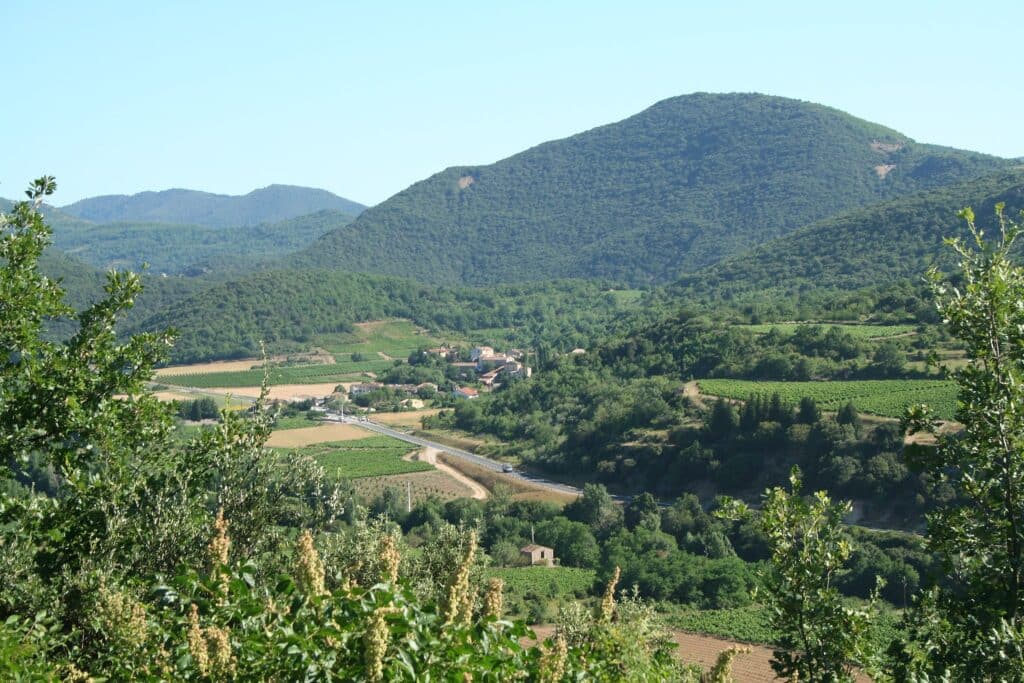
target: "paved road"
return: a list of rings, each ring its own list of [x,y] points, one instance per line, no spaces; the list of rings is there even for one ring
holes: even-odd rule
[[[324,416],[326,420],[354,425],[419,446],[435,448],[439,451],[510,478],[517,479],[530,484],[558,492],[573,495],[582,495],[581,489],[568,485],[529,475],[519,472],[504,472],[505,464],[461,449],[412,435],[375,422],[354,417],[344,416],[334,413],[328,413]]]

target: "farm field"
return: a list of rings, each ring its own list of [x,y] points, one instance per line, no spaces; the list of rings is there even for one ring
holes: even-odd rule
[[[374,436],[355,440],[329,442],[306,446],[287,452],[313,457],[328,473],[341,478],[354,479],[434,470],[433,466],[425,462],[403,459],[412,449],[408,444],[385,436]]]
[[[415,505],[432,496],[444,501],[460,498],[467,498],[472,495],[470,489],[447,474],[438,470],[383,476],[361,477],[352,481],[353,487],[364,500],[369,501],[380,495],[388,488],[398,489],[404,501],[408,485],[411,492],[412,504]]]
[[[366,356],[378,355],[382,354],[390,358],[404,360],[414,351],[424,346],[438,346],[443,342],[418,328],[409,320],[382,320],[355,324],[354,332],[317,336],[317,345],[323,347],[340,361],[344,360],[346,356],[350,359],[352,353],[360,353]]]
[[[345,361],[329,364],[321,364],[271,367],[267,372],[268,385],[305,384],[318,384],[357,379],[364,373],[381,371],[391,367],[392,361],[377,359],[357,362]],[[261,368],[252,370],[167,375],[161,377],[161,381],[166,384],[203,388],[260,386],[264,378],[265,370]]]
[[[274,430],[267,442],[266,446],[276,448],[297,448],[324,443],[344,441],[354,441],[367,438],[370,432],[353,425],[334,423],[309,427],[293,429]]]
[[[390,413],[376,413],[371,416],[372,421],[391,426],[410,427],[419,428],[423,417],[436,415],[441,409],[425,409],[427,410],[410,411]]]
[[[251,401],[247,399],[232,398],[222,394],[213,392],[190,392],[158,389],[151,392],[151,395],[161,401],[169,402],[174,401],[187,401],[205,398],[213,398],[218,408],[241,409],[251,406]]]
[[[309,428],[316,427],[322,424],[318,421],[312,420],[304,415],[296,415],[298,416],[278,417],[274,423],[274,431],[278,431]]]
[[[953,420],[955,411],[957,390],[955,382],[948,380],[872,380],[809,382],[760,381],[725,379],[704,379],[697,382],[703,394],[743,400],[753,395],[769,395],[778,393],[785,402],[796,403],[803,397],[813,398],[821,409],[836,410],[851,400],[859,411],[894,418],[900,417],[907,406],[919,403],[925,403],[931,406],[942,419]]]
[[[723,638],[672,630],[672,639],[679,646],[676,653],[680,659],[688,663],[698,664],[706,671],[711,669],[716,662],[719,653],[732,647],[740,647],[750,651],[733,659],[732,676],[737,683],[773,683],[778,680],[771,667],[772,649],[762,646],[745,644]],[[554,627],[547,625],[532,626],[539,642],[554,635]],[[858,674],[855,679],[857,683],[870,683],[870,678],[862,674]]]
[[[506,593],[510,596],[523,596],[527,591],[540,595],[549,595],[553,593],[557,596],[568,598],[584,597],[590,594],[594,583],[596,574],[595,570],[572,567],[537,567],[498,568],[487,568],[486,576],[500,578],[504,581]]]
[[[258,358],[224,361],[217,361],[165,367],[157,369],[155,373],[155,377],[163,377],[181,375],[206,374],[210,373],[247,371],[262,366],[263,361]]]
[[[669,626],[688,632],[707,634],[742,642],[770,644],[776,639],[769,624],[769,614],[763,606],[753,605],[740,608],[709,610],[702,610],[666,603],[659,603],[658,607],[662,617]]]
[[[702,610],[666,603],[658,603],[657,608],[665,624],[682,632],[697,634],[701,637],[711,636],[745,643],[774,644],[775,638],[769,624],[769,614],[766,607],[756,604],[741,608]],[[880,651],[884,650],[892,640],[899,636],[898,624],[901,617],[899,611],[888,609],[881,612],[871,627],[871,642]]]
[[[332,394],[337,386],[341,385],[347,388],[348,382],[330,382],[317,384],[290,384],[270,386],[268,390],[268,400],[298,401],[313,398],[323,398]],[[258,398],[262,389],[259,385],[216,387],[205,389],[207,393],[254,398]]]
[[[883,325],[843,323],[839,324],[825,323],[766,323],[763,324],[737,325],[758,334],[766,334],[772,330],[776,330],[784,334],[792,334],[798,327],[815,326],[826,328],[837,327],[857,339],[879,339],[911,334],[917,330],[915,325]]]

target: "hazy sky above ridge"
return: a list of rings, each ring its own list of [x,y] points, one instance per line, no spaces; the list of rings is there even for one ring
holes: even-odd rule
[[[0,5],[5,101],[0,118],[0,197],[18,198],[30,179],[46,173],[58,176],[58,206],[89,196],[181,187],[237,195],[275,182],[320,187],[371,205],[448,166],[490,163],[540,143],[625,118],[667,97],[693,92],[759,92],[819,102],[898,130],[918,141],[1024,158],[1022,48],[1013,35],[1024,22],[1024,3],[1014,2],[597,2],[450,3],[446,2],[103,2],[3,0]]]

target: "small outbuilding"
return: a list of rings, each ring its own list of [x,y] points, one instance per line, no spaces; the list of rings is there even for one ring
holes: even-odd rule
[[[535,565],[551,567],[554,566],[555,555],[552,548],[536,544],[529,544],[520,549],[520,553],[522,557],[529,561],[529,565]]]

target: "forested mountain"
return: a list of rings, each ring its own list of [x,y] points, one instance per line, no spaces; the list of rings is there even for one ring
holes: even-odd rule
[[[214,227],[227,227],[276,222],[324,210],[333,210],[354,216],[365,210],[365,206],[337,196],[324,190],[286,185],[271,185],[240,196],[222,195],[183,189],[173,189],[157,192],[144,192],[132,195],[110,195],[84,199],[61,208],[62,213],[99,223],[139,222],[176,223]]]
[[[54,212],[50,217],[54,232],[54,243],[59,249],[99,268],[113,268],[138,270],[147,262],[154,273],[195,275],[207,272],[223,273],[256,266],[263,262],[304,248],[328,231],[351,221],[355,215],[332,209],[271,223],[225,227],[180,224],[127,222],[95,224]]]
[[[599,277],[636,282],[668,281],[827,217],[887,199],[972,178],[1009,165],[1010,160],[918,143],[895,131],[816,104],[754,94],[699,94],[667,99],[626,120],[538,146],[491,165],[452,167],[416,184],[366,212],[350,225],[332,232],[294,259],[293,263],[409,276],[421,281],[483,283],[551,278],[552,272],[567,277]]]
[[[918,278],[933,264],[946,268],[952,266],[950,251],[942,245],[945,237],[966,235],[966,225],[956,216],[960,208],[972,206],[980,225],[992,231],[996,224],[994,205],[1005,202],[1007,215],[1015,216],[1024,206],[1024,166],[1007,171],[859,209],[815,223],[740,255],[731,257],[680,280],[671,290],[688,298],[723,300],[738,299],[763,300],[790,298],[809,291],[848,290]]]

